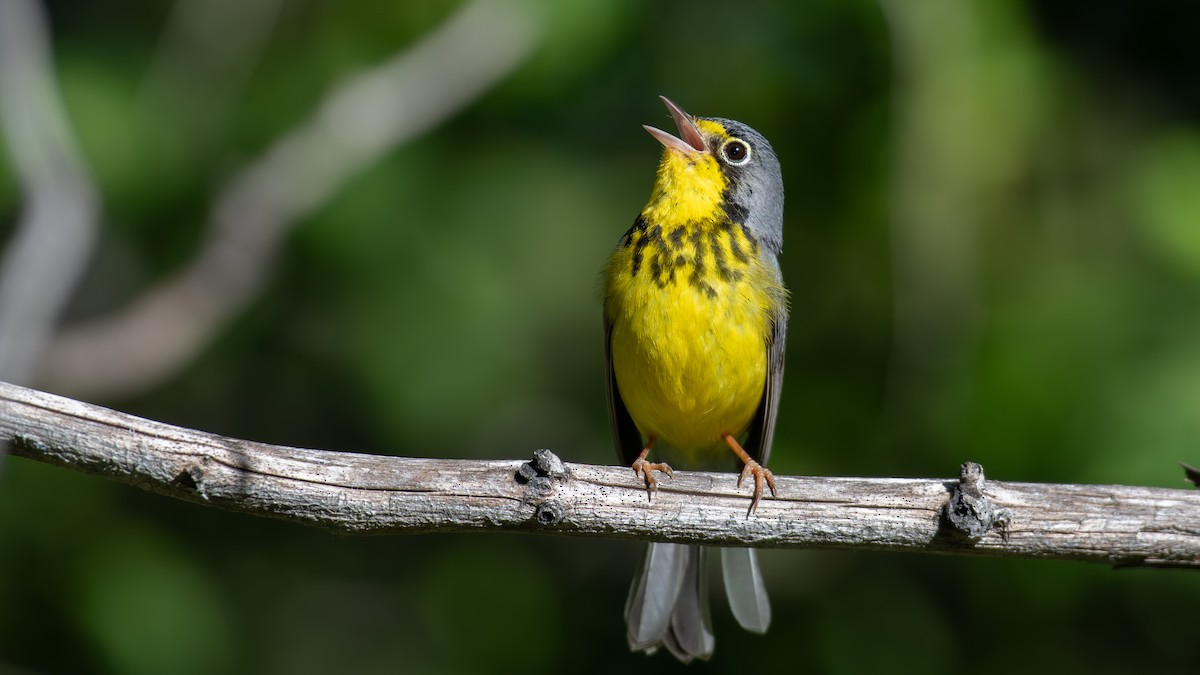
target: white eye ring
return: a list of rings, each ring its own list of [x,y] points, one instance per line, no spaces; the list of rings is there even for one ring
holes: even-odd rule
[[[751,160],[752,154],[750,145],[746,142],[738,138],[731,138],[723,143],[720,148],[720,153],[722,157],[729,165],[736,166],[741,166],[746,164]],[[730,152],[730,146],[735,146],[733,153]]]

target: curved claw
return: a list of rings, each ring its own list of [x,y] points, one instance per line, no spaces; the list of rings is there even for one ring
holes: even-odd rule
[[[667,463],[660,463],[650,462],[642,458],[639,458],[633,462],[632,466],[635,476],[643,476],[646,484],[648,500],[649,501],[652,495],[657,489],[658,481],[653,474],[654,470],[664,473],[673,479],[673,470]]]
[[[741,487],[744,480],[748,475],[753,475],[755,485],[751,503],[747,515],[751,514],[755,511],[764,491],[764,481],[770,489],[773,498],[778,496],[772,472],[754,460],[750,460],[745,465],[739,476],[737,487]]]
[[[726,433],[723,437],[730,448],[744,463],[744,467],[738,478],[737,487],[740,488],[745,478],[749,475],[754,475],[755,481],[755,487],[751,503],[747,515],[751,515],[755,510],[762,496],[764,480],[770,488],[773,497],[778,496],[772,473],[749,455],[731,434]]]

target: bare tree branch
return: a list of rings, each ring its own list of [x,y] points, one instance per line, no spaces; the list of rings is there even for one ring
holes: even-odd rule
[[[167,115],[190,139],[191,147],[218,147],[239,94],[257,65],[283,8],[283,0],[256,0],[252,2],[237,0],[175,0],[138,93],[138,105],[152,114]]]
[[[311,118],[276,142],[262,157],[241,171],[219,195],[211,211],[208,234],[194,260],[182,270],[113,315],[66,331],[53,341],[47,353],[44,378],[52,388],[88,395],[136,392],[148,388],[185,366],[233,316],[256,296],[267,279],[275,253],[292,226],[336,192],[348,179],[405,141],[419,135],[466,105],[508,74],[531,52],[541,32],[535,5],[521,0],[474,0],[417,45],[377,67],[351,78],[331,91]]]
[[[32,380],[44,349],[91,256],[97,228],[98,201],[74,139],[55,84],[46,21],[41,5],[32,0],[10,0],[0,3],[0,124],[23,192],[24,211],[0,265],[0,378],[23,383]]]
[[[1035,484],[983,481],[977,467],[964,466],[963,485],[954,480],[776,477],[780,498],[763,500],[755,514],[747,516],[748,492],[736,488],[734,475],[677,471],[648,503],[644,487],[627,468],[563,463],[547,451],[535,453],[535,462],[420,459],[291,448],[229,438],[155,422],[14,385],[0,384],[0,439],[11,439],[16,455],[107,478],[188,501],[355,534],[501,530],[763,547],[847,548],[1069,560],[1200,569],[1200,491],[1120,486]],[[952,523],[976,517],[982,507],[991,514],[987,527],[973,533]]]

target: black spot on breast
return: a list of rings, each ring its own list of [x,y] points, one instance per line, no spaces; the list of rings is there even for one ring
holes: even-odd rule
[[[635,220],[634,224],[626,232],[619,243],[622,248],[627,248],[631,245],[636,234],[645,230],[646,225],[645,216],[639,215]]]
[[[749,227],[743,224],[741,227],[742,233],[749,245],[752,254],[757,254],[759,245],[758,241],[749,228]]]
[[[664,253],[656,253],[650,257],[650,269],[651,275],[655,283],[660,289],[665,287],[675,281],[677,267],[676,260]]]
[[[642,265],[644,257],[644,250],[650,242],[650,237],[643,229],[633,245],[632,261],[631,268],[631,274],[635,276],[637,275]]]
[[[705,278],[707,269],[706,262],[706,258],[697,247],[692,271],[689,277],[689,284],[696,288],[707,289],[712,289],[708,285]]]
[[[745,264],[749,262],[749,257],[743,249],[740,241],[738,237],[732,235],[732,232],[730,238],[730,252],[739,263]]]
[[[682,249],[685,233],[685,228],[681,227],[677,227],[670,232],[669,236],[671,247],[676,250]]]
[[[721,244],[720,233],[716,230],[712,230],[709,236],[709,248],[712,253],[717,274],[724,282],[733,282],[739,280],[742,276],[741,272],[730,268],[728,262],[724,248]]]
[[[663,236],[662,225],[656,225],[648,231],[648,236],[657,249],[664,252],[667,250],[667,246]]]

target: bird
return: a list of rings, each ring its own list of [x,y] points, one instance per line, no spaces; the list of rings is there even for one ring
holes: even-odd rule
[[[783,379],[788,299],[778,260],[782,248],[784,188],[779,160],[767,139],[745,124],[730,119],[692,116],[665,96],[660,97],[676,124],[678,135],[642,125],[664,147],[649,201],[613,250],[601,274],[609,418],[618,458],[631,468],[652,499],[661,475],[674,476],[671,463],[649,459],[651,450],[682,468],[701,469],[735,466],[741,469],[736,485],[753,478],[748,517],[756,511],[766,486],[776,496],[774,476],[767,468]],[[715,645],[706,587],[706,553],[701,545],[651,543],[625,605],[629,648],[653,654],[661,645],[682,662],[710,659]],[[763,633],[770,626],[771,610],[754,549],[721,548],[723,579],[734,618],[749,631]]]

